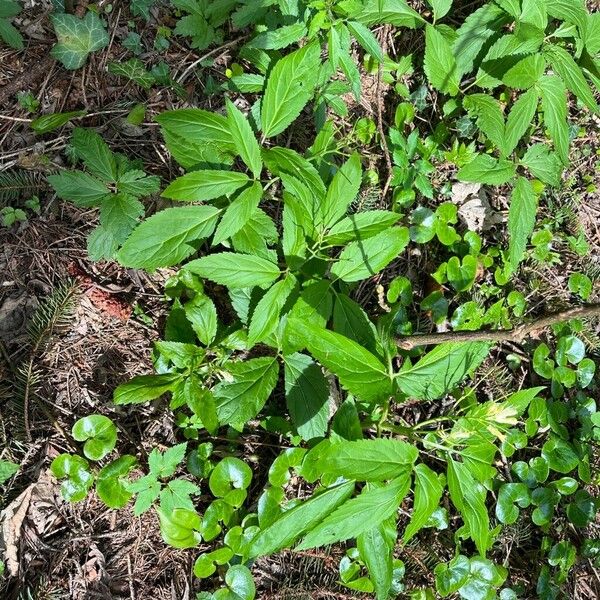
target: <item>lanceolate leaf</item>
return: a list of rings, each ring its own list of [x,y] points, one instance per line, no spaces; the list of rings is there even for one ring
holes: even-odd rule
[[[460,181],[483,183],[490,185],[501,185],[506,183],[514,177],[516,169],[513,162],[503,159],[496,159],[486,154],[477,154],[473,160],[459,170],[457,176]]]
[[[318,74],[320,59],[320,45],[315,41],[279,60],[272,70],[268,79],[261,105],[261,119],[263,136],[272,137],[284,131],[298,116],[306,104],[312,97]]]
[[[198,250],[199,242],[209,236],[214,230],[220,211],[212,206],[185,206],[166,209],[155,214],[144,221],[136,228],[123,245],[117,256],[120,263],[125,266],[135,268],[143,268],[149,270],[176,265]]]
[[[330,394],[329,385],[319,365],[309,356],[299,353],[295,353],[284,357],[285,369],[285,386],[287,407],[294,425],[300,436],[306,440],[324,436],[327,430],[330,408]]]
[[[210,254],[186,264],[186,268],[196,274],[232,289],[246,288],[273,283],[281,275],[278,265],[263,258],[254,255],[228,252]]]
[[[444,36],[434,26],[426,25],[424,69],[430,84],[440,92],[447,93],[453,96],[459,92],[460,77],[455,59],[450,45]]]
[[[324,546],[356,537],[377,526],[388,518],[395,514],[399,506],[410,487],[410,474],[408,473],[381,487],[367,487],[357,497],[347,501],[333,512],[321,523],[306,535],[297,550],[304,550],[320,546]]]
[[[263,188],[259,182],[254,182],[250,187],[242,191],[231,203],[226,209],[214,235],[212,242],[213,246],[221,243],[230,238],[243,228],[249,221],[255,213],[263,194]]]
[[[430,400],[440,398],[449,391],[457,384],[470,372],[479,366],[489,352],[489,345],[485,343],[452,343],[440,345],[428,353],[413,366],[399,372],[396,376],[398,386],[402,392],[414,398]]]
[[[592,111],[596,113],[600,111],[590,87],[586,80],[580,67],[566,50],[558,46],[552,45],[547,45],[544,50],[545,54],[548,58],[556,72],[564,82],[567,88],[574,94]]]
[[[148,375],[138,376],[125,383],[118,386],[115,391],[113,399],[116,404],[134,404],[146,402],[160,397],[168,391],[173,391],[182,378],[181,374],[161,374],[159,375]]]
[[[393,579],[393,552],[396,539],[396,526],[395,519],[389,519],[393,520],[393,524],[383,523],[363,533],[357,537],[357,547],[369,573],[369,577],[374,585],[377,600],[389,600]]]
[[[519,177],[514,187],[510,202],[508,226],[510,240],[509,243],[509,256],[512,269],[516,270],[523,257],[527,244],[535,225],[537,206],[537,198],[530,181],[522,177]]]
[[[414,9],[410,8],[405,0],[368,0],[364,3],[364,7],[357,17],[365,25],[369,26],[381,23],[386,23],[400,27],[416,28],[424,24],[425,20]]]
[[[490,141],[498,148],[502,148],[504,144],[505,130],[504,116],[502,110],[498,101],[490,95],[484,94],[473,94],[465,97],[463,104],[466,109],[471,113],[475,114],[477,118],[477,123],[479,127]]]
[[[384,59],[383,52],[377,40],[371,30],[361,23],[354,21],[349,21],[347,26],[363,49],[381,63]]]
[[[256,416],[263,407],[277,382],[279,367],[276,359],[272,357],[261,357],[231,364],[228,368],[232,381],[225,380],[218,384],[213,390],[216,401],[217,414],[221,423],[240,426]]]
[[[325,367],[331,371],[337,376],[344,387],[361,399],[371,402],[382,400],[391,395],[392,387],[390,378],[386,368],[376,357],[354,341],[308,322],[294,319],[292,325],[291,318],[289,323],[312,355]]]
[[[567,119],[567,98],[565,85],[559,77],[555,76],[545,76],[538,83],[542,100],[542,106],[544,114],[544,120],[554,144],[557,153],[564,165],[568,164],[569,142],[569,129]]]
[[[343,245],[355,239],[364,240],[373,236],[393,226],[399,219],[399,214],[394,212],[382,210],[373,210],[353,214],[338,221],[329,231],[326,235],[324,241],[329,244],[338,245]]]
[[[259,179],[262,168],[261,150],[253,131],[247,119],[231,101],[227,99],[227,108],[228,120],[232,135],[237,151],[246,165],[249,167],[254,177]]]
[[[370,440],[344,441],[331,444],[326,452],[321,456],[320,467],[324,473],[341,476],[359,481],[380,481],[393,479],[411,470],[418,456],[418,451],[415,446],[397,439],[374,439]]]
[[[409,242],[409,233],[407,227],[395,227],[364,240],[350,242],[342,252],[338,260],[331,269],[331,274],[346,282],[353,282],[365,279],[377,273],[385,267],[393,260],[399,256]]]
[[[504,144],[501,145],[504,155],[509,155],[514,151],[522,137],[531,125],[535,115],[539,101],[539,94],[537,88],[531,88],[520,96],[513,106],[507,118]]]
[[[197,170],[182,176],[176,179],[163,191],[162,196],[166,198],[183,201],[206,201],[231,194],[248,183],[250,180],[246,174],[233,171],[203,170]]]
[[[329,227],[346,214],[348,208],[356,198],[360,187],[362,174],[360,158],[359,153],[354,153],[335,174],[327,191],[325,200],[321,207],[323,222],[325,227]]]
[[[309,531],[330,514],[333,510],[350,497],[354,490],[355,486],[354,482],[350,481],[325,490],[289,510],[284,512],[282,516],[265,529],[259,532],[257,536],[253,539],[249,549],[249,555],[253,557],[271,554],[285,547],[291,546],[300,536]]]
[[[415,466],[415,482],[414,501],[411,519],[404,533],[403,540],[405,544],[421,529],[425,526],[429,518],[438,507],[443,492],[443,488],[436,473],[422,463]]]
[[[491,544],[491,533],[489,527],[489,520],[487,508],[485,503],[486,491],[484,487],[474,479],[465,465],[448,458],[448,486],[452,502],[459,511],[472,538],[480,554],[484,556]]]

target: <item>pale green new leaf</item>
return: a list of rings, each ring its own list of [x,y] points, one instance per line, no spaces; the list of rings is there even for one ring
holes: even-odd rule
[[[301,437],[306,441],[325,435],[329,418],[330,398],[329,385],[320,366],[316,364],[312,358],[304,354],[295,353],[284,356],[285,370],[285,383],[286,401],[292,422]]]
[[[320,45],[315,41],[284,57],[275,64],[268,79],[261,105],[261,119],[263,135],[267,137],[272,137],[284,131],[298,116],[308,101],[312,98],[317,79],[320,63]]]
[[[101,20],[95,12],[89,10],[84,18],[80,19],[73,15],[65,13],[58,13],[51,16],[58,42],[51,50],[51,55],[58,60],[68,69],[76,69],[81,67],[85,62],[89,53],[106,47],[109,42],[109,37]]]
[[[533,189],[531,182],[523,177],[518,177],[511,196],[509,211],[508,225],[509,237],[509,258],[512,270],[515,272],[524,255],[528,240],[533,232],[536,220],[537,202],[537,197]]]
[[[360,240],[349,243],[341,253],[338,260],[331,268],[331,274],[346,282],[353,282],[365,279],[379,272],[400,255],[409,242],[409,233],[407,227],[394,227],[364,240]]]
[[[460,77],[451,46],[444,36],[434,26],[426,25],[425,45],[424,69],[430,84],[440,92],[454,96],[459,92]]]
[[[443,488],[436,473],[424,464],[420,463],[414,467],[415,477],[415,485],[413,509],[410,521],[405,530],[402,541],[406,544],[419,531],[423,528],[432,514],[437,509],[443,493]]]
[[[390,377],[384,364],[371,353],[355,342],[343,336],[303,320],[293,319],[293,329],[313,356],[325,367],[337,376],[341,384],[348,390],[359,398],[369,402],[373,402],[385,399],[391,395],[393,390]],[[292,326],[291,318],[287,323]]]
[[[478,367],[488,354],[489,350],[489,344],[483,343],[446,343],[438,346],[429,352],[414,365],[396,374],[396,381],[401,391],[411,397],[424,400],[435,400],[445,395],[469,373]]]
[[[261,150],[253,131],[247,119],[235,105],[227,98],[227,110],[228,120],[232,135],[237,151],[244,162],[250,169],[255,179],[259,179],[262,169],[262,165]]]
[[[569,144],[569,129],[567,119],[567,97],[566,88],[562,80],[556,76],[545,76],[538,83],[539,88],[542,100],[542,107],[544,114],[544,120],[554,144],[556,152],[565,166],[568,162]]]
[[[216,404],[217,413],[220,423],[241,426],[258,414],[265,404],[277,382],[279,367],[276,357],[262,357],[229,364],[227,368],[229,372],[229,378],[222,381],[213,388]]]
[[[186,269],[202,277],[233,289],[247,288],[271,284],[280,276],[279,266],[275,263],[260,257],[248,254],[229,252],[210,254],[186,264]]]
[[[453,0],[427,0],[429,4],[433,9],[434,13],[434,17],[436,21],[441,19],[448,14],[452,6]]]
[[[302,550],[328,545],[357,537],[363,533],[377,526],[395,513],[410,487],[410,473],[406,473],[382,487],[372,488],[365,488],[360,495],[347,501],[338,508],[307,534],[297,549]]]
[[[510,155],[515,149],[527,130],[531,125],[535,115],[539,101],[539,94],[537,89],[532,87],[520,96],[514,104],[507,118],[506,125],[505,138],[501,147],[505,156]]]
[[[198,250],[200,241],[210,236],[214,230],[220,211],[212,206],[186,206],[166,209],[155,214],[142,222],[127,239],[118,253],[117,258],[122,265],[133,268],[141,268],[149,270],[176,265]]]
[[[368,440],[342,441],[331,444],[327,450],[323,453],[319,462],[319,467],[323,473],[339,476],[359,481],[380,481],[393,479],[411,470],[419,454],[416,447],[402,440],[381,438]]]
[[[162,196],[170,199],[182,201],[205,201],[230,195],[251,181],[246,174],[233,171],[205,170],[198,170],[186,174],[176,179],[163,191]]]
[[[314,495],[307,500],[284,512],[276,521],[260,531],[252,541],[248,551],[250,557],[254,557],[271,554],[285,547],[289,547],[302,535],[316,526],[353,493],[355,487],[354,482],[346,482]]]

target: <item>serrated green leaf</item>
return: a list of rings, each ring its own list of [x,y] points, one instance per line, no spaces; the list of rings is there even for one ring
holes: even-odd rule
[[[560,78],[556,76],[545,76],[538,83],[542,100],[542,106],[544,114],[544,120],[554,144],[557,153],[564,165],[568,164],[569,144],[569,129],[567,119],[567,100],[566,87]]]
[[[212,206],[186,206],[171,208],[159,212],[145,220],[138,226],[124,243],[117,256],[120,263],[128,267],[152,270],[158,268],[176,265],[198,250],[200,241],[208,237],[214,230],[220,211]]]
[[[169,184],[162,193],[162,197],[182,201],[206,201],[229,195],[241,188],[251,181],[247,174],[233,171],[201,170],[197,170],[179,177]]]
[[[406,544],[419,531],[424,527],[432,514],[437,509],[443,493],[443,487],[437,475],[428,467],[422,463],[414,466],[415,479],[414,503],[410,521],[405,530],[402,541]]]
[[[477,154],[473,160],[461,168],[457,174],[457,178],[462,181],[481,183],[489,185],[503,185],[512,179],[517,171],[514,163],[505,159],[496,159],[486,154]]]
[[[258,414],[266,402],[277,382],[279,367],[276,359],[272,357],[262,357],[231,364],[227,367],[231,377],[230,381],[224,380],[213,389],[219,421],[223,424],[243,425]]]
[[[387,266],[390,262],[399,256],[409,242],[409,233],[407,227],[394,227],[365,240],[352,242],[347,245],[331,269],[332,275],[346,282],[353,282],[365,279],[377,273]]]
[[[532,87],[520,96],[514,104],[507,117],[505,133],[505,139],[501,147],[505,156],[510,155],[515,149],[525,133],[531,125],[535,115],[539,101],[539,94],[537,89]]]
[[[375,527],[396,513],[397,509],[410,487],[410,474],[406,473],[382,487],[363,489],[360,495],[347,501],[338,508],[307,534],[297,549],[304,550],[354,538]]]
[[[253,131],[247,119],[235,105],[227,98],[227,115],[232,137],[238,153],[244,162],[250,169],[255,179],[259,179],[262,169],[262,165],[261,150]]]
[[[345,337],[315,325],[309,322],[293,319],[293,328],[304,345],[319,362],[337,376],[343,386],[358,397],[370,402],[381,400],[391,395],[392,391],[392,384],[386,368],[374,355],[355,342]],[[288,323],[292,326],[292,319],[288,319]]]
[[[355,38],[365,51],[378,61],[383,63],[384,55],[379,43],[371,30],[361,23],[356,21],[347,21],[347,27]]]
[[[291,509],[286,511],[265,529],[261,530],[252,541],[248,554],[252,557],[271,554],[285,547],[289,547],[301,536],[312,529],[342,503],[347,500],[353,492],[355,487],[354,482],[350,481],[327,489],[316,494]]]
[[[254,255],[228,252],[214,254],[197,259],[186,264],[186,269],[202,277],[206,278],[233,289],[245,288],[270,284],[280,277],[280,269],[276,263]]]
[[[137,404],[153,400],[174,389],[181,379],[181,374],[167,374],[136,376],[127,382],[120,385],[115,389],[113,397],[114,403],[118,405],[131,404]]]
[[[446,38],[433,26],[426,25],[425,46],[424,69],[430,84],[440,92],[454,96],[459,92],[460,77],[452,49]]]
[[[300,353],[295,353],[284,356],[285,370],[285,383],[286,401],[292,422],[301,437],[306,441],[325,435],[329,418],[330,400],[330,394],[329,385],[321,369],[310,357]]]
[[[414,463],[418,457],[418,450],[413,445],[397,439],[372,439],[370,440],[342,441],[331,444],[327,450],[322,454],[319,463],[319,467],[323,473],[360,481],[380,481],[393,479],[400,476],[405,472],[411,471]]]
[[[533,189],[531,182],[521,176],[517,180],[511,196],[509,211],[508,225],[509,237],[509,259],[512,270],[515,272],[523,257],[529,238],[533,232],[535,224],[537,207],[537,197]]]
[[[257,48],[267,50],[276,50],[285,48],[297,42],[306,35],[307,31],[306,26],[303,22],[299,21],[292,24],[283,26],[271,31],[265,31],[255,36],[247,45],[253,48]]]
[[[219,244],[230,238],[242,229],[250,220],[256,211],[262,197],[263,189],[259,182],[255,182],[248,188],[242,191],[231,203],[226,209],[213,237],[212,245],[214,246]]]
[[[100,135],[92,130],[77,127],[73,132],[71,141],[71,145],[78,157],[82,160],[89,171],[94,175],[107,182],[114,182],[117,177],[117,169],[115,157]]]
[[[504,116],[499,102],[494,98],[487,94],[471,94],[464,98],[463,105],[467,111],[477,117],[477,125],[490,141],[498,148],[503,148],[505,141],[505,127]]]
[[[532,174],[546,184],[557,187],[560,185],[563,166],[557,155],[548,148],[546,144],[533,144],[527,151],[521,160],[522,164],[529,169]]]
[[[320,63],[320,46],[316,41],[308,44],[302,48],[291,53],[278,61],[273,68],[267,82],[261,105],[261,114],[262,132],[265,137],[272,137],[284,131],[298,116],[308,101],[312,98],[317,80],[318,70]]]
[[[332,245],[343,245],[354,240],[365,240],[378,234],[394,225],[399,219],[399,214],[394,212],[382,210],[371,210],[350,215],[342,219],[330,228],[324,239],[325,242]]]
[[[337,170],[327,190],[325,200],[321,206],[322,220],[325,227],[329,227],[335,223],[346,214],[348,208],[356,198],[360,187],[362,176],[362,169],[359,153],[353,153],[351,157]]]
[[[488,354],[489,350],[489,345],[485,343],[450,343],[437,346],[434,350],[430,351],[413,366],[400,371],[396,376],[398,386],[402,392],[414,398],[430,400],[438,399],[448,392],[470,372],[479,366]]]
[[[425,19],[417,12],[409,6],[406,0],[366,0],[362,9],[358,14],[356,18],[365,25],[370,26],[382,23],[387,23],[399,27],[417,28],[425,23]]]
[[[89,207],[98,205],[110,192],[106,185],[90,175],[82,171],[64,171],[55,175],[48,175],[47,180],[61,199],[68,200],[81,207]]]

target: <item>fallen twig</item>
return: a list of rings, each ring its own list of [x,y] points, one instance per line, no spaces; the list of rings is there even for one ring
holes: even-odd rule
[[[555,324],[577,318],[600,317],[600,304],[594,304],[581,306],[558,312],[542,317],[531,322],[520,325],[511,329],[495,330],[457,331],[401,337],[396,340],[398,347],[404,350],[410,350],[418,346],[435,345],[450,342],[507,342],[519,343],[536,331],[545,329]]]

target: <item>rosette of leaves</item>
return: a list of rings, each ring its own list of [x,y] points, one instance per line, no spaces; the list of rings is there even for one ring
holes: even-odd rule
[[[137,164],[121,154],[113,153],[100,135],[93,131],[77,127],[74,131],[70,146],[76,159],[81,160],[86,170],[63,171],[48,177],[48,181],[61,199],[67,200],[82,208],[99,207],[100,224],[88,237],[88,251],[93,260],[113,258],[119,248],[131,233],[144,213],[144,207],[139,198],[155,193],[159,188],[159,178],[155,176],[148,176]]]

